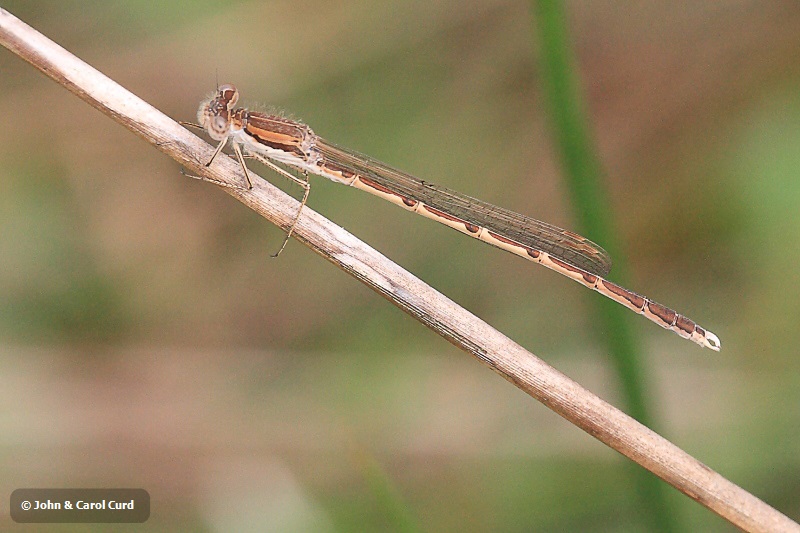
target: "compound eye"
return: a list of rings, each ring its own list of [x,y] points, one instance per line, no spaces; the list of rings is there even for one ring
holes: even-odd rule
[[[226,103],[228,109],[232,109],[238,101],[239,96],[237,90],[234,85],[228,84],[221,85],[218,90],[219,97]]]

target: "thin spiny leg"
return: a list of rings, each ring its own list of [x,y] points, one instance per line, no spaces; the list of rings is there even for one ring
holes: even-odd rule
[[[236,185],[234,185],[218,180],[201,176],[197,176],[188,174],[181,168],[181,173],[185,176],[195,179],[212,183],[225,187],[238,190],[252,190],[252,184],[250,180],[249,173],[244,161],[241,151],[236,143],[232,143],[237,156],[237,158],[243,169],[247,183],[247,187],[246,188]],[[221,141],[211,158],[209,160],[204,166],[209,167],[215,158],[221,151],[228,139],[226,138]]]
[[[199,124],[193,123],[194,122],[182,121],[178,121],[179,124],[186,127],[190,127],[198,129],[205,131],[205,127]]]
[[[190,178],[212,183],[220,186],[232,189],[243,191],[247,191],[249,189],[239,186],[240,185],[235,185],[211,178],[200,176],[192,175],[185,172],[182,167],[180,171],[182,175]]]
[[[206,167],[210,167],[211,164],[216,157],[221,151],[224,147],[228,140],[227,136],[226,138],[222,139],[217,147],[215,151],[209,160],[205,165]],[[236,143],[232,143],[235,149],[237,147]],[[242,163],[243,167],[244,165],[243,161]]]
[[[299,209],[292,224],[289,229],[281,246],[277,253],[273,254],[272,257],[277,257],[283,251],[287,244],[301,215],[303,209],[306,204],[310,191],[310,186],[307,172],[304,169],[302,172],[305,179],[301,179],[295,176],[278,166],[259,154],[250,152],[246,156],[255,159],[262,163],[281,175],[296,183],[304,189],[304,195]]]
[[[223,148],[229,138],[224,138],[217,147],[213,155],[205,165],[207,167],[209,167],[215,158]],[[205,130],[204,126],[191,122],[179,121],[179,124],[189,127]],[[190,177],[196,177],[195,175]]]
[[[234,153],[235,152],[244,172],[247,182],[248,190],[252,189],[252,183],[250,179],[249,172],[245,163],[243,155],[241,149],[237,143],[233,142]],[[217,153],[220,152],[218,148]]]
[[[301,179],[300,182],[304,188],[304,195],[294,220],[286,235],[284,240],[280,248],[272,257],[276,258],[283,250],[286,246],[299,219],[303,209],[306,204],[310,191],[310,186],[308,182],[308,176],[305,170],[303,174],[305,177],[305,183]]]

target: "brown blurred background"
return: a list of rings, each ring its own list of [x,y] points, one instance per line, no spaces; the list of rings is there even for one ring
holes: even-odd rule
[[[397,529],[407,521],[429,531],[644,531],[628,463],[295,242],[274,260],[283,233],[212,186],[183,178],[177,164],[4,50],[0,54],[0,86],[5,102],[0,136],[0,456],[0,529],[23,530],[8,518],[8,495],[19,487],[142,487],[153,500],[147,531],[332,531]],[[688,315],[721,336],[724,351],[712,354],[635,316],[646,346],[649,390],[665,437],[791,517],[800,520],[800,274],[800,5],[790,1],[602,3],[569,2],[570,32],[618,227],[632,273],[631,288]],[[220,83],[236,83],[246,107],[275,106],[306,122],[319,134],[423,178],[563,227],[575,228],[543,106],[530,6],[518,0],[337,1],[283,2],[5,2],[5,8],[173,118],[193,121],[198,103]],[[613,404],[619,395],[586,303],[597,295],[564,278],[356,191],[314,177],[309,204]],[[694,531],[732,531],[733,527],[675,491],[671,491],[682,524]],[[299,197],[301,192],[261,167],[254,170]],[[58,531],[103,531],[115,528],[59,526]]]

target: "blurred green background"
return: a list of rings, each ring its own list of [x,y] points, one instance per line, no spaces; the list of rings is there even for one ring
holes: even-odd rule
[[[651,529],[628,461],[560,418],[293,240],[276,260],[283,233],[214,187],[181,177],[178,165],[5,50],[0,53],[0,85],[5,103],[0,137],[0,397],[0,529],[23,530],[8,518],[8,495],[19,487],[142,487],[154,501],[147,531],[337,531],[370,530],[485,531],[647,531]],[[644,346],[645,386],[662,435],[795,520],[800,519],[800,274],[800,5],[785,1],[619,3],[567,2],[569,32],[621,244],[628,258],[629,287],[685,314],[720,336],[724,351],[715,355],[630,314]],[[178,120],[193,120],[199,102],[221,82],[236,83],[246,107],[274,106],[307,123],[320,135],[434,182],[563,227],[577,229],[547,115],[532,8],[520,0],[281,2],[5,2],[5,8],[164,112]],[[309,204],[610,402],[623,405],[590,299],[603,298],[556,274],[356,191],[314,178]],[[734,531],[733,527],[671,488],[667,495],[681,530]],[[301,192],[261,167],[255,170],[298,197]],[[115,527],[59,526],[58,531],[107,531]]]

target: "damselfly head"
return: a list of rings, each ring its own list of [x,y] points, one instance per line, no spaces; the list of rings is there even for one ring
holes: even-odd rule
[[[238,92],[234,86],[229,84],[220,86],[215,96],[209,100],[202,103],[198,111],[198,121],[208,132],[211,137],[216,140],[222,140],[228,136],[231,116],[231,111],[238,100]]]

